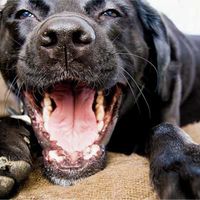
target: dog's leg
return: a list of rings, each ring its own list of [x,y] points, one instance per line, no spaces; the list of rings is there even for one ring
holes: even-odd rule
[[[26,179],[31,170],[31,165],[30,142],[30,134],[21,121],[14,119],[4,118],[0,120],[0,198],[5,198],[13,192],[18,184],[22,182],[25,178]]]
[[[154,128],[153,135],[151,143],[150,164],[150,173],[151,179],[156,190],[161,198],[168,199],[177,199],[175,198],[183,199],[188,198],[192,199],[196,198],[200,199],[200,145],[195,144],[191,139],[184,131],[177,127],[171,124],[163,123]]]
[[[165,106],[163,106],[162,111],[162,122],[168,122],[174,124],[180,124],[180,108],[182,92],[182,83],[181,78],[178,74],[176,78],[173,82],[172,80],[171,87],[172,87],[169,94],[168,95],[170,100],[168,100],[168,104],[167,102]],[[172,64],[171,63],[171,68],[178,68],[178,65]],[[166,84],[166,85],[170,85],[167,81]]]

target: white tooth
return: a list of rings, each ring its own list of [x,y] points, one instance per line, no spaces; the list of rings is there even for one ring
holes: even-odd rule
[[[97,104],[102,105],[103,105],[104,101],[103,91],[99,91],[98,94],[97,101],[96,99]]]
[[[97,153],[100,149],[101,148],[97,145],[93,145],[91,148],[91,154],[93,155],[97,155]]]
[[[51,150],[50,152],[49,150],[49,155],[50,159],[55,159],[57,156],[57,154],[55,150]]]
[[[84,155],[89,154],[90,154],[91,150],[91,147],[87,147],[84,151]]]
[[[48,94],[45,94],[44,103],[45,108],[46,107],[51,106],[51,100]]]
[[[97,121],[103,121],[105,115],[104,106],[103,107],[104,100],[103,91],[99,91],[98,94],[98,96],[96,100],[96,107],[95,105],[96,111],[96,115]]]
[[[52,106],[48,106],[47,109],[50,113],[54,110],[53,109]]]
[[[51,112],[48,110],[46,110],[48,109],[44,107],[43,112],[43,118],[44,122],[48,122]]]
[[[101,106],[96,110],[96,115],[97,121],[103,121],[105,115],[104,108],[105,107]]]
[[[91,148],[89,147],[87,147],[84,151],[83,153],[85,161],[86,160],[90,160],[88,159],[92,158],[91,152]]]
[[[45,94],[44,101],[43,116],[43,118],[44,122],[48,122],[50,116],[53,109],[51,104],[51,100],[48,94]]]
[[[84,155],[84,159],[87,160],[88,160],[93,157],[91,154],[86,154],[88,155]]]
[[[57,152],[54,150],[50,151],[49,152],[49,156],[50,160],[56,160],[57,162],[61,162],[66,158],[63,156],[59,156]]]
[[[98,132],[101,132],[104,126],[104,122],[102,121],[100,121],[97,126],[98,126]]]
[[[44,127],[45,130],[48,131],[48,125],[45,121],[44,124],[42,128]]]
[[[91,147],[87,147],[84,152],[84,159],[87,160],[91,159],[92,157],[97,155],[97,154],[100,149],[101,148],[97,145],[92,145]]]

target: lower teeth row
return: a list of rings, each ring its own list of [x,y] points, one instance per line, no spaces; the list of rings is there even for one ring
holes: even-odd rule
[[[86,148],[83,152],[83,156],[85,160],[89,160],[90,159],[94,156],[97,156],[97,154],[100,150],[100,147],[99,146],[94,144],[94,145],[91,146]],[[50,160],[57,160],[55,161],[60,162],[64,161],[65,157],[64,155],[60,156],[56,150],[51,150],[53,151],[49,151],[48,155]]]

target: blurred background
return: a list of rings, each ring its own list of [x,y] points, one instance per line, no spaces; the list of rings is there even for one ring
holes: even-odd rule
[[[166,14],[171,19],[173,20],[180,30],[181,30],[187,33],[196,34],[200,34],[200,0],[148,0],[149,3],[160,11]]]

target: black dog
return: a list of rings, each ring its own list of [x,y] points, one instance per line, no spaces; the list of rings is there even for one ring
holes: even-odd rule
[[[200,198],[200,148],[180,129],[176,125],[189,123],[200,119],[200,90],[199,86],[200,60],[200,38],[195,36],[187,36],[182,34],[167,17],[160,15],[144,1],[138,0],[22,0],[9,0],[1,12],[0,41],[0,65],[1,71],[7,83],[20,98],[24,105],[24,114],[28,114],[32,121],[32,127],[42,148],[45,171],[48,178],[56,184],[69,185],[81,178],[94,174],[105,167],[106,149],[128,154],[135,152],[146,156],[150,159],[151,177],[156,190],[161,198]],[[0,195],[4,196],[12,191],[15,186],[26,178],[31,168],[31,158],[28,128],[26,124],[17,120],[5,118],[1,120],[0,151],[1,160]]]

